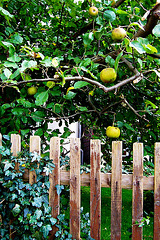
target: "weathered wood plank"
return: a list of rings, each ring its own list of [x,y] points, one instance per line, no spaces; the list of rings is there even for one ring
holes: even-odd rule
[[[58,137],[54,137],[50,139],[50,159],[52,159],[54,164],[55,164],[55,167],[51,174],[49,176],[50,185],[49,192],[49,203],[52,209],[52,211],[51,213],[53,218],[57,218],[60,212],[60,195],[57,194],[57,192],[56,185],[60,185],[60,140]],[[58,230],[56,226],[54,226],[53,225],[52,230],[50,233],[50,240],[54,239],[55,234],[57,230]]]
[[[17,134],[11,134],[11,152],[14,154],[12,155],[16,157],[17,155],[21,150],[21,136]],[[18,164],[16,161],[15,165],[15,169],[18,170]]]
[[[11,151],[13,155],[14,156],[16,157],[21,150],[21,139],[20,135],[16,134],[11,134]],[[15,235],[13,229],[10,228],[10,239],[14,239],[15,237]],[[17,162],[15,162],[15,170],[19,171],[18,170],[18,166],[19,167]],[[10,224],[11,226],[14,220],[14,218],[13,218],[11,219],[10,220]]]
[[[143,236],[143,228],[138,226],[140,224],[143,217],[143,143],[134,143],[133,146],[133,187],[132,206],[132,239],[135,240],[141,240]],[[139,224],[135,224],[138,223],[140,223]]]
[[[122,142],[118,141],[113,141],[112,144],[112,167],[111,186],[111,240],[120,240],[121,238],[121,217],[122,199],[122,185],[121,187],[122,179]]]
[[[40,137],[38,136],[30,136],[30,152],[37,152],[38,154],[39,156],[41,151],[40,142]],[[29,171],[29,183],[32,184],[36,182],[36,174],[34,170],[33,171]]]
[[[155,166],[154,173],[155,174],[154,181],[154,240],[160,239],[160,143],[155,143],[154,150],[154,157],[155,155],[154,162]]]
[[[79,240],[80,238],[80,194],[80,139],[76,138],[71,138],[70,141],[70,232],[72,235],[73,239]]]
[[[90,140],[90,157],[91,155],[90,162],[91,166],[90,179],[90,214],[91,226],[90,230],[91,232],[91,237],[95,239],[96,240],[100,240],[101,238],[101,155],[100,157],[101,151],[101,145],[100,140]]]

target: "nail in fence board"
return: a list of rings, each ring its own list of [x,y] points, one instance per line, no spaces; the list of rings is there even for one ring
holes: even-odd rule
[[[41,151],[40,143],[41,141],[39,136],[30,136],[30,152],[35,153],[33,152],[37,152],[38,155],[40,155],[40,149]],[[36,175],[35,171],[29,171],[29,182],[31,185],[35,183],[36,181]]]
[[[60,195],[57,194],[57,192],[56,185],[60,185],[60,139],[57,137],[52,137],[50,141],[50,159],[53,160],[54,165],[55,163],[55,167],[52,171],[49,176],[50,185],[49,192],[49,203],[52,209],[52,217],[55,218],[60,214]],[[52,229],[50,239],[54,239],[53,238],[55,234],[58,229],[56,226],[53,226]]]
[[[122,142],[118,141],[113,141],[112,144],[112,167],[111,186],[111,240],[120,240],[121,238],[121,217],[122,199],[122,185],[121,187],[122,179]]]
[[[101,162],[101,155],[100,157],[101,151],[101,145],[100,140],[90,140],[90,162],[91,166],[90,179],[90,210],[91,230],[91,237],[95,239],[96,240],[100,240],[101,236],[101,170],[100,166]]]
[[[71,138],[70,141],[70,232],[72,235],[73,239],[79,240],[80,238],[80,139],[78,138]]]
[[[132,201],[132,239],[135,240],[141,240],[143,236],[143,228],[139,226],[143,218],[143,143],[134,143],[133,146],[133,182]],[[138,224],[135,223],[140,223]]]
[[[155,143],[154,155],[155,157],[154,162],[155,166],[154,179],[154,240],[156,240],[160,239],[160,143]]]

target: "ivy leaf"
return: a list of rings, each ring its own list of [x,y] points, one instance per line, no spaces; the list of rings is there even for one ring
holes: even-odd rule
[[[52,217],[50,219],[51,224],[54,225],[55,225],[55,224],[57,221],[58,220]]]
[[[7,160],[4,164],[5,164],[4,169],[4,171],[7,171],[9,168],[14,169],[14,168],[13,164],[8,162]]]
[[[48,99],[49,96],[48,91],[44,91],[46,92],[43,92],[37,95],[35,103],[37,106],[43,105]]]
[[[56,186],[55,186],[57,190],[57,193],[59,196],[64,188],[64,186],[62,185],[57,184]]]
[[[45,239],[46,239],[49,233],[52,229],[51,225],[47,224],[46,226],[42,226],[43,235]]]
[[[20,212],[21,212],[20,205],[18,204],[16,204],[14,208],[13,207],[12,212],[15,218]]]
[[[36,217],[36,219],[40,219],[40,218],[42,215],[42,210],[36,209],[35,213]]]
[[[32,206],[34,206],[40,208],[42,205],[42,198],[40,197],[34,197],[34,201],[32,202]]]

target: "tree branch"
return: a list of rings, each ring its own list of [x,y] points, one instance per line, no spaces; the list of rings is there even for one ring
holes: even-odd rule
[[[139,30],[134,36],[134,38],[140,37],[144,37],[144,38],[148,36],[148,35],[152,33],[153,28],[157,25],[158,21],[160,18],[160,3],[156,4],[153,8],[154,9],[152,9],[147,12],[146,13],[142,19],[145,19],[146,18],[145,15],[147,16],[147,22],[145,26],[144,27],[144,31],[143,29],[139,29]]]
[[[113,8],[116,8],[120,6],[125,0],[120,0],[116,2],[113,6]]]
[[[96,86],[104,91],[105,93],[116,90],[118,88],[126,84],[135,80],[141,80],[143,77],[143,75],[138,72],[138,73],[133,76],[118,83],[110,87],[107,87],[100,83],[100,82],[84,77],[77,76],[73,77],[65,77],[65,81],[85,81],[91,84]],[[43,82],[50,81],[59,82],[61,81],[60,77],[59,79],[51,78],[47,78],[43,79],[34,79],[26,81],[21,81],[16,83],[12,83],[5,86],[7,87],[11,87],[17,85],[17,86],[23,84],[35,82]],[[4,85],[3,87],[5,87]]]
[[[142,115],[138,114],[138,113],[128,102],[124,97],[123,99],[124,103],[128,104],[127,105],[135,114],[136,115],[140,118],[146,121],[147,122],[149,122],[149,120],[145,118],[145,115]]]

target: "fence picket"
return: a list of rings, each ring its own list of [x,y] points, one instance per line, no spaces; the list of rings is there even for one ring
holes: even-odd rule
[[[50,185],[49,192],[49,203],[52,209],[52,213],[51,213],[53,218],[57,218],[60,212],[60,196],[61,195],[57,194],[56,185],[60,185],[60,139],[57,137],[52,137],[50,140],[50,159],[52,159],[54,164],[55,164],[55,167],[51,174],[49,176]],[[56,226],[53,226],[50,235],[50,240],[53,239],[53,238],[55,234],[58,229]]]
[[[140,224],[143,217],[143,143],[134,143],[133,146],[133,185],[132,208],[132,239],[135,240],[141,240],[143,236],[143,228],[138,226]],[[139,224],[135,224],[138,223],[140,223]]]
[[[40,145],[40,141],[41,141],[39,136],[30,136],[30,152],[37,152],[38,154],[39,156],[41,151]],[[29,182],[31,185],[36,182],[36,175],[35,171],[29,171]]]
[[[121,238],[121,217],[122,199],[122,185],[121,187],[122,179],[122,142],[120,141],[113,141],[112,144],[112,167],[111,186],[111,240],[120,240]]]
[[[155,175],[147,177],[143,176],[143,143],[133,143],[133,174],[128,175],[124,174],[122,176],[122,142],[118,141],[112,142],[112,173],[101,173],[100,164],[101,160],[100,156],[101,148],[101,144],[100,140],[91,140],[90,154],[91,158],[90,160],[91,166],[90,176],[86,173],[80,174],[80,139],[76,138],[70,139],[70,172],[60,169],[60,140],[57,136],[50,139],[50,159],[54,160],[55,168],[49,176],[50,185],[49,194],[49,203],[52,209],[52,216],[55,218],[60,214],[60,197],[57,193],[56,185],[64,184],[65,185],[70,185],[70,232],[72,235],[73,239],[80,240],[80,198],[81,200],[80,188],[81,184],[84,186],[90,186],[90,201],[91,237],[97,240],[101,240],[101,187],[111,187],[111,240],[121,240],[121,219],[122,197],[122,188],[133,190],[132,203],[132,240],[142,240],[143,234],[143,228],[138,226],[143,218],[143,190],[154,190],[154,240],[160,239],[160,177],[160,142],[155,144],[154,154],[155,158]],[[17,134],[11,134],[11,150],[13,156],[17,156],[17,153],[21,151],[21,137]],[[30,136],[30,152],[36,152],[40,155],[40,136]],[[23,176],[25,180],[29,179],[29,183],[32,184],[36,182],[36,176],[35,171],[26,171]],[[50,240],[54,239],[55,234],[58,228],[54,226],[49,237]],[[10,228],[10,239],[14,239],[15,235]],[[2,146],[2,136],[0,133],[0,146]],[[14,219],[10,219],[10,223],[11,225]],[[18,170],[18,165],[14,168]]]
[[[21,136],[17,134],[11,134],[11,151],[13,155],[13,156],[17,156],[18,152],[22,151],[21,150]],[[15,169],[18,170],[18,164],[16,161],[15,165]]]
[[[154,240],[160,239],[160,143],[155,143],[154,154],[155,154],[154,165],[155,163],[154,176],[155,176],[154,179]]]
[[[101,170],[100,166],[101,162],[101,155],[100,157],[101,151],[101,145],[100,140],[91,140],[90,149],[90,157],[91,155],[90,162],[91,167],[90,178],[90,210],[91,230],[91,237],[95,239],[96,240],[100,240],[101,236]]]
[[[72,235],[73,239],[79,240],[80,238],[80,139],[78,138],[71,138],[70,141],[70,232]]]

